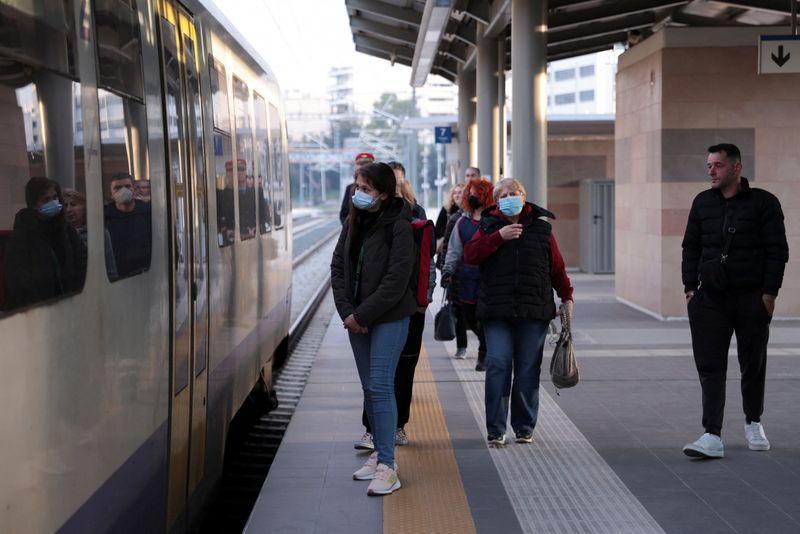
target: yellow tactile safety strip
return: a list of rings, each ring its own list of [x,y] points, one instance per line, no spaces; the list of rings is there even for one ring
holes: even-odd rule
[[[469,508],[457,463],[428,361],[423,347],[416,370],[410,421],[405,427],[411,444],[405,446],[396,447],[396,459],[402,488],[384,499],[384,534],[412,533],[417,534],[428,533],[442,534],[451,533],[466,534],[475,533],[475,528]]]

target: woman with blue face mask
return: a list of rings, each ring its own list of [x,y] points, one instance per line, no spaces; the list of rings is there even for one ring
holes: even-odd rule
[[[352,477],[357,480],[371,480],[367,495],[387,495],[400,488],[394,451],[397,422],[397,410],[394,387],[395,371],[407,337],[410,317],[417,309],[417,303],[410,286],[415,251],[411,223],[411,208],[403,199],[395,196],[396,180],[393,170],[384,163],[374,163],[357,169],[350,210],[335,248],[331,264],[331,282],[335,304],[344,328],[348,333],[364,395],[364,405],[373,437],[375,451]]]
[[[84,282],[87,254],[85,245],[74,228],[66,222],[63,209],[63,199],[59,184],[47,178],[33,177],[27,183],[25,189],[26,206],[15,215],[14,230],[7,243],[4,263],[6,291],[3,309],[10,310],[80,290]]]
[[[506,445],[506,425],[509,403],[511,410],[511,424],[518,443],[530,443],[538,419],[539,378],[545,340],[549,322],[557,315],[552,290],[557,293],[570,316],[572,311],[572,287],[547,218],[556,218],[548,210],[526,201],[526,194],[521,182],[507,177],[496,184],[492,193],[497,206],[484,212],[478,231],[465,246],[464,254],[466,262],[480,266],[480,287],[476,314],[483,325],[487,348],[485,388],[485,402],[487,437],[490,446],[499,447]]]

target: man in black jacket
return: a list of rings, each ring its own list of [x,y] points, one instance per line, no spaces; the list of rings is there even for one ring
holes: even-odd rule
[[[728,350],[732,334],[736,333],[745,421],[745,434],[750,450],[768,450],[770,446],[759,419],[763,411],[767,348],[770,322],[788,258],[788,249],[781,207],[777,197],[766,191],[750,187],[747,179],[741,176],[742,167],[740,150],[732,143],[709,146],[707,164],[712,188],[698,194],[693,201],[683,242],[682,275],[690,323],[694,356],[701,383],[704,433],[698,440],[684,447],[683,452],[690,457],[722,458],[724,454],[721,432],[724,411]]]

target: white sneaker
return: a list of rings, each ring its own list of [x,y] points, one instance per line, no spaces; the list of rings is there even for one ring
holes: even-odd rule
[[[373,496],[377,496],[390,494],[400,488],[401,484],[397,475],[396,470],[385,464],[380,463],[376,468],[373,479],[368,488],[368,495]]]
[[[464,348],[458,348],[455,355],[455,359],[466,359],[466,347],[462,347]]]
[[[377,452],[373,452],[368,459],[360,469],[353,473],[353,480],[372,480],[373,478],[378,464],[377,459]],[[397,465],[395,462],[394,466],[394,470],[397,471]]]
[[[686,445],[683,449],[685,455],[695,458],[724,458],[724,450],[723,443],[720,437],[710,433],[704,433],[699,439],[692,443]]]
[[[761,422],[752,422],[749,424],[745,423],[744,427],[745,431],[745,435],[748,442],[749,449],[756,451],[765,451],[770,449],[770,443],[766,437]]]
[[[395,445],[404,446],[409,444],[409,440],[406,434],[402,428],[397,428],[395,434]]]
[[[374,451],[374,446],[373,437],[371,433],[365,432],[360,439],[354,442],[354,448],[360,450],[365,450]]]

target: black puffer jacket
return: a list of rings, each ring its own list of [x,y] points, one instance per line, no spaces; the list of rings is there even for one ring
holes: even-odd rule
[[[331,266],[331,282],[336,308],[342,320],[353,313],[358,325],[367,326],[398,320],[413,314],[417,307],[414,295],[410,288],[415,249],[411,225],[411,209],[402,199],[395,197],[388,202],[383,214],[367,231],[363,239],[364,247],[363,267],[358,290],[358,295],[354,295],[355,277],[358,251],[352,251],[353,237],[349,235],[349,225],[346,220],[334,251]],[[391,230],[391,238],[386,237]]]
[[[741,178],[741,192],[726,200],[718,189],[709,189],[697,195],[692,204],[683,241],[682,276],[685,291],[697,289],[699,283],[698,268],[701,262],[719,257],[724,247],[726,229],[732,224],[737,229],[732,239],[726,265],[731,292],[760,291],[764,294],[777,295],[782,283],[785,265],[788,260],[788,246],[786,238],[783,213],[778,199],[772,194],[764,190],[750,187],[747,178]]]

